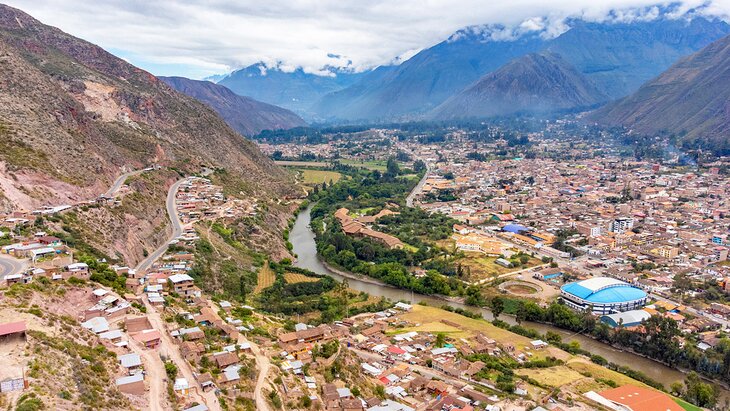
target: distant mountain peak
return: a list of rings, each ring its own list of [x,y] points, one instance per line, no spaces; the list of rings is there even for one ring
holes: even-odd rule
[[[495,72],[487,74],[460,93],[448,99],[434,110],[431,117],[438,119],[469,118],[480,118],[525,113],[540,114],[591,106],[606,100],[606,96],[597,89],[595,85],[558,54],[546,52],[528,54],[510,62]]]
[[[208,105],[214,110],[234,129],[243,135],[249,136],[257,134],[263,130],[287,129],[307,125],[302,119],[291,111],[246,97],[237,95],[224,86],[210,82],[193,80],[182,77],[159,77],[166,83],[175,89]]]

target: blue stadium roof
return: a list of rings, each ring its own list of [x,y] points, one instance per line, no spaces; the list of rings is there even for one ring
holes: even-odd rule
[[[625,302],[638,300],[646,298],[647,294],[642,290],[622,281],[610,278],[602,277],[599,277],[563,285],[562,290],[575,296],[591,303],[597,303],[601,304]]]
[[[528,228],[518,224],[508,224],[503,227],[502,230],[505,231],[519,234],[520,232],[525,231],[529,231],[529,229]]]

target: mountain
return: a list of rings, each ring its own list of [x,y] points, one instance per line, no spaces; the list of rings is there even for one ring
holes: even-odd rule
[[[126,196],[118,208],[99,207],[86,210],[78,209],[73,221],[90,228],[84,241],[104,250],[109,256],[123,256],[128,265],[140,260],[144,252],[158,246],[165,239],[169,224],[164,207],[164,198],[169,185],[183,174],[199,173],[204,165],[219,170],[212,178],[224,177],[232,191],[265,200],[279,198],[292,193],[290,176],[262,154],[254,144],[233,130],[211,109],[194,99],[176,91],[149,73],[130,64],[95,45],[43,24],[22,11],[0,4],[0,167],[0,211],[31,210],[44,205],[72,204],[95,198],[106,191],[124,171],[159,164],[163,169],[129,180],[135,184],[134,195]]]
[[[658,75],[681,58],[693,53],[720,38],[730,33],[730,26],[723,21],[695,18],[691,20],[662,18],[653,21],[645,22],[606,24],[590,23],[575,21],[571,29],[548,43],[546,50],[559,54],[595,83],[598,88],[613,99],[625,96],[637,90],[642,84]]]
[[[518,113],[544,113],[590,106],[605,101],[608,97],[597,89],[595,85],[559,55],[551,53],[532,53],[512,61],[496,71],[484,76],[475,83],[438,106],[429,117],[436,119],[477,118],[508,115]]]
[[[217,74],[215,75],[208,76],[204,78],[203,79],[203,80],[211,82],[216,83],[220,82],[221,80],[228,76],[228,74]]]
[[[703,146],[725,155],[730,154],[730,77],[730,35],[713,43],[696,53],[678,62],[656,78],[645,84],[634,94],[602,108],[589,116],[590,120],[609,125],[621,125],[632,129],[639,134],[669,133],[679,135],[684,141],[699,142]]]
[[[588,23],[581,21],[568,21],[571,28],[556,38],[547,39],[539,33],[526,34],[514,39],[505,36],[499,27],[471,27],[458,32],[445,41],[423,51],[376,79],[365,76],[348,88],[324,96],[313,110],[321,116],[336,119],[393,119],[417,116],[431,109],[478,80],[482,76],[495,70],[512,60],[534,52],[546,51],[560,55],[595,84],[601,92],[612,98],[623,96],[635,90],[644,82],[659,74],[679,58],[695,51],[730,32],[730,26],[722,21],[697,17],[691,20],[660,18],[646,22],[622,23]]]
[[[453,35],[449,39],[419,53],[395,67],[387,67],[364,77],[348,88],[325,96],[315,106],[314,111],[322,117],[356,120],[363,119],[392,119],[422,113],[434,107],[475,81],[484,74],[494,70],[505,64],[512,59],[541,49],[543,41],[537,36],[528,36],[512,41],[493,41],[488,39],[491,33],[466,29]]]
[[[201,81],[193,80],[182,77],[158,77],[163,81],[176,90],[199,100],[212,108],[235,130],[243,135],[252,136],[263,130],[288,129],[307,125],[302,119],[291,111],[269,104],[260,102],[250,98],[237,95],[224,86],[207,81]]]
[[[357,80],[360,74],[336,70],[331,70],[329,75],[319,75],[307,73],[300,68],[290,72],[285,72],[278,68],[268,68],[261,62],[233,72],[217,83],[224,86],[237,94],[250,97],[257,100],[289,109],[306,118],[311,118],[313,114],[310,110],[311,106],[320,98],[326,94],[347,87]]]

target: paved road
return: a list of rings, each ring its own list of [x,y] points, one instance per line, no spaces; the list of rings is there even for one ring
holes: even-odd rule
[[[27,261],[23,260],[19,260],[13,257],[5,255],[0,255],[0,279],[4,278],[6,275],[10,275],[19,273],[23,271],[27,266]]]
[[[431,167],[427,164],[427,171],[417,185],[406,198],[406,206],[413,207],[413,201],[415,198],[421,191],[431,171]]]
[[[145,271],[160,257],[164,254],[167,249],[169,242],[181,235],[183,227],[177,212],[176,201],[176,195],[180,185],[187,179],[182,179],[173,184],[168,191],[166,206],[167,212],[172,225],[173,230],[171,235],[168,240],[146,258],[139,263],[136,268],[137,271]]]
[[[109,197],[113,197],[129,177],[134,176],[140,174],[146,170],[137,170],[131,172],[125,173],[121,175],[117,178],[113,184],[105,194],[104,192],[104,196]]]

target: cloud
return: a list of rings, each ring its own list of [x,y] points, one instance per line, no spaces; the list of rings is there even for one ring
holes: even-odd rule
[[[198,78],[229,71],[259,62],[288,71],[300,68],[309,73],[328,74],[327,67],[345,67],[351,70],[365,70],[379,65],[400,62],[424,48],[431,47],[465,26],[475,32],[488,33],[491,40],[507,40],[528,32],[536,32],[545,37],[555,37],[568,29],[566,21],[575,18],[597,21],[630,21],[657,18],[661,8],[670,7],[675,18],[699,7],[698,13],[726,17],[730,14],[730,0],[688,0],[675,3],[659,3],[655,0],[514,0],[507,2],[485,2],[481,0],[269,0],[264,2],[257,0],[187,0],[183,1],[101,0],[6,0],[9,5],[20,8],[42,21],[108,49],[155,74],[188,76]]]

